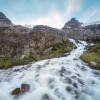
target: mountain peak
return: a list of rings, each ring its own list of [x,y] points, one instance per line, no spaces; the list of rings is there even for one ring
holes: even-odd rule
[[[73,28],[80,27],[82,23],[81,23],[75,18],[71,18],[65,25],[65,27],[69,27]]]
[[[79,21],[75,18],[71,18],[70,21]]]
[[[6,18],[6,17],[1,11],[0,14],[0,18]]]
[[[13,23],[5,16],[6,15],[1,12],[0,13],[0,23],[1,27],[3,25],[11,25]]]

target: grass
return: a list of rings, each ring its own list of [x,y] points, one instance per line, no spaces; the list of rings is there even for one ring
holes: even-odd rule
[[[86,53],[85,51],[81,57],[80,57],[84,62],[88,63],[91,67],[92,68],[98,70],[100,70],[100,43],[96,43],[95,45],[91,46],[88,47]],[[90,62],[95,62],[95,64],[93,64]]]
[[[32,62],[32,59],[27,59],[13,58],[0,58],[0,69],[7,69],[13,67],[13,66],[22,65],[28,64],[31,60]]]
[[[66,41],[62,43],[59,43],[51,47],[53,49],[46,51],[48,52],[44,52],[49,48],[41,49],[38,48],[36,51],[36,54],[33,54],[31,53],[22,59],[23,58],[9,58],[11,57],[0,58],[0,69],[6,69],[10,68],[14,66],[20,65],[24,65],[29,63],[33,61],[37,61],[50,58],[59,57],[63,55],[64,53],[69,52],[74,48],[74,45],[71,43]]]

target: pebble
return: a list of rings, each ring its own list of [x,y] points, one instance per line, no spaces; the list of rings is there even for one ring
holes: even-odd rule
[[[73,75],[74,76],[71,76],[72,79],[76,79],[77,77]]]
[[[72,90],[73,89],[69,86],[67,86],[66,89],[68,92],[71,92]]]
[[[73,87],[78,88],[78,87],[77,83],[73,83]]]

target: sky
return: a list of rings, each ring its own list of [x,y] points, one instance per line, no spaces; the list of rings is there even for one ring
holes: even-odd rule
[[[18,24],[25,25],[25,24],[30,25],[47,25],[53,27],[59,28],[63,27],[63,26],[66,22],[72,18],[75,18],[82,22],[86,23],[90,23],[96,21],[100,21],[100,0],[0,0],[0,11],[4,13],[14,24]]]

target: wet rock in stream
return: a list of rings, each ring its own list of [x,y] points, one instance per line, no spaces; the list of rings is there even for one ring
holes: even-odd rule
[[[77,83],[73,83],[73,87],[78,88],[78,87]]]
[[[48,94],[44,94],[42,98],[42,100],[50,100],[50,98]]]
[[[66,83],[72,84],[72,79],[70,77],[66,77],[65,80]]]
[[[67,85],[66,90],[67,92],[71,92],[72,91],[72,87],[68,86]]]
[[[29,91],[30,87],[29,84],[23,84],[25,83],[21,84],[21,87],[15,88],[16,89],[12,90],[11,95],[18,97],[19,96]]]

